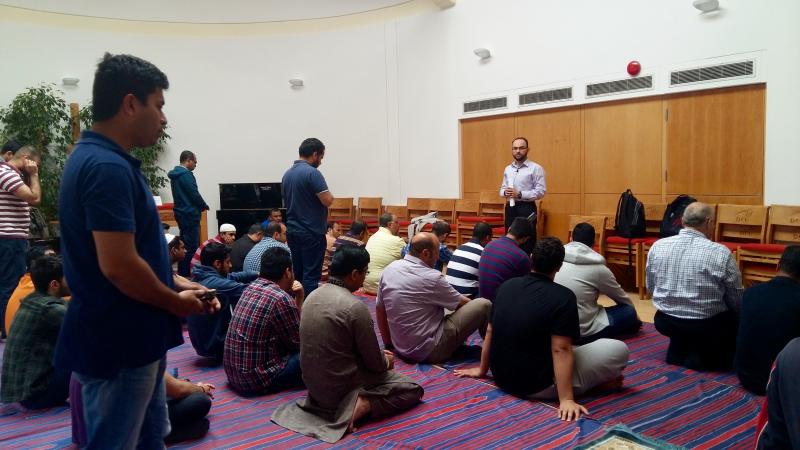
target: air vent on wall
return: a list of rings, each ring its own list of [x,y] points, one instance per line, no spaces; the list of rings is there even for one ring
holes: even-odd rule
[[[566,88],[562,88],[528,93],[519,95],[519,105],[521,106],[556,102],[572,100],[572,87],[568,87]]]
[[[468,102],[463,103],[463,112],[468,113],[504,108],[507,106],[507,97],[497,97],[499,98],[494,98]]]
[[[671,72],[670,77],[670,86],[674,86],[720,80],[754,76],[754,60],[717,65],[689,69]]]
[[[644,76],[613,81],[590,84],[586,86],[586,97],[588,98],[625,93],[635,91],[653,89],[652,75]]]

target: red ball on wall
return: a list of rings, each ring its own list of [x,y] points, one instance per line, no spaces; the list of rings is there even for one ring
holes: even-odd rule
[[[627,66],[627,71],[629,75],[634,76],[638,75],[639,74],[641,70],[641,66],[639,62],[634,60],[634,61],[629,62]]]

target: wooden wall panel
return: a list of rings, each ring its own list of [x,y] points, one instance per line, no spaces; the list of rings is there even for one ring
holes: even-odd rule
[[[669,112],[666,128],[667,180],[667,193],[690,193],[694,195],[729,195],[734,194],[759,196],[763,195],[765,103],[765,85],[750,86],[689,93],[665,97],[665,105]]]
[[[763,205],[763,196],[736,196],[732,195],[728,196],[700,195],[691,195],[699,201],[711,204],[730,204],[753,205]],[[668,202],[673,200],[674,196],[668,194],[667,199]]]
[[[580,163],[581,157],[581,108],[574,108],[540,111],[522,114],[516,117],[516,129],[515,136],[522,136],[527,138],[529,142],[529,152],[528,157],[540,165],[545,169],[547,188],[548,193],[581,193],[581,181]],[[509,142],[506,165],[511,162],[511,151]]]
[[[615,219],[617,206],[621,192],[620,194],[585,194],[584,198],[583,215],[606,215],[608,218],[608,227],[612,228],[615,224]],[[636,198],[644,204],[651,203],[663,203],[661,199],[661,195],[645,194],[635,194]]]
[[[574,214],[581,214],[581,198],[580,194],[547,194],[543,206],[546,212],[545,219],[545,227],[544,234],[548,236],[555,236],[566,242],[568,233],[569,219],[569,215]]]
[[[498,190],[502,181],[503,168],[511,161],[511,140],[515,135],[515,118],[511,116],[501,116],[466,120],[461,122],[461,172],[462,194],[475,194],[485,190]]]
[[[620,193],[629,188],[638,196],[644,194],[660,194],[662,190],[662,132],[663,110],[660,97],[653,99],[641,99],[596,105],[588,105],[584,107],[584,139],[585,145],[584,178],[584,192],[589,193]]]

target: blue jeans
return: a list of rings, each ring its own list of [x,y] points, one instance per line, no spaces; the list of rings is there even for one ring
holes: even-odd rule
[[[194,220],[186,221],[178,219],[176,215],[176,219],[180,232],[180,236],[184,243],[186,250],[186,254],[184,260],[178,262],[178,272],[181,276],[190,277],[190,264],[194,254],[199,246],[199,222]]]
[[[318,287],[321,276],[322,266],[325,251],[327,243],[325,235],[294,231],[289,231],[287,235],[288,244],[292,252],[293,268],[295,278],[299,280],[303,286],[306,298],[314,289]]]
[[[123,369],[112,379],[101,379],[75,373],[75,378],[82,386],[81,391],[88,449],[164,449],[164,438],[170,431],[164,382],[165,358],[162,359],[137,368]]]
[[[25,274],[26,268],[26,253],[28,249],[28,242],[24,239],[10,239],[0,238],[0,328],[4,329],[5,315],[8,300],[17,286],[21,277]]]
[[[267,392],[276,392],[295,387],[304,386],[300,364],[299,353],[296,353],[289,358],[286,365],[279,375],[274,379]]]
[[[609,325],[593,335],[582,337],[579,342],[583,344],[591,342],[601,338],[615,338],[621,336],[635,334],[641,328],[642,322],[637,318],[637,314],[634,307],[626,304],[617,304],[617,305],[605,308],[609,323]]]

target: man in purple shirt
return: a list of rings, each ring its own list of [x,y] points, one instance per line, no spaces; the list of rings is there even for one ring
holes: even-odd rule
[[[422,232],[413,237],[409,253],[402,259],[391,263],[384,271],[381,278],[377,298],[376,318],[386,349],[394,348],[396,353],[411,361],[434,363],[446,361],[465,339],[477,329],[483,337],[488,323],[491,304],[488,300],[480,298],[471,300],[457,292],[446,280],[441,272],[433,269],[438,259],[439,240],[433,233]],[[445,309],[455,311],[447,315]]]
[[[507,201],[505,209],[505,225],[507,231],[516,217],[532,218],[535,225],[536,219],[536,208],[535,201],[543,198],[546,192],[545,173],[543,167],[532,161],[527,160],[528,148],[528,140],[524,137],[517,137],[512,142],[512,155],[515,160],[504,169],[503,179],[500,190],[500,196],[505,197]],[[534,227],[534,235],[528,244],[529,248],[526,253],[530,253],[536,240]]]
[[[509,229],[507,235],[488,243],[484,249],[479,265],[479,296],[493,301],[498,287],[507,280],[528,274],[531,267],[529,254],[521,248],[535,236],[535,230],[533,225],[529,220],[522,218],[516,218]]]

